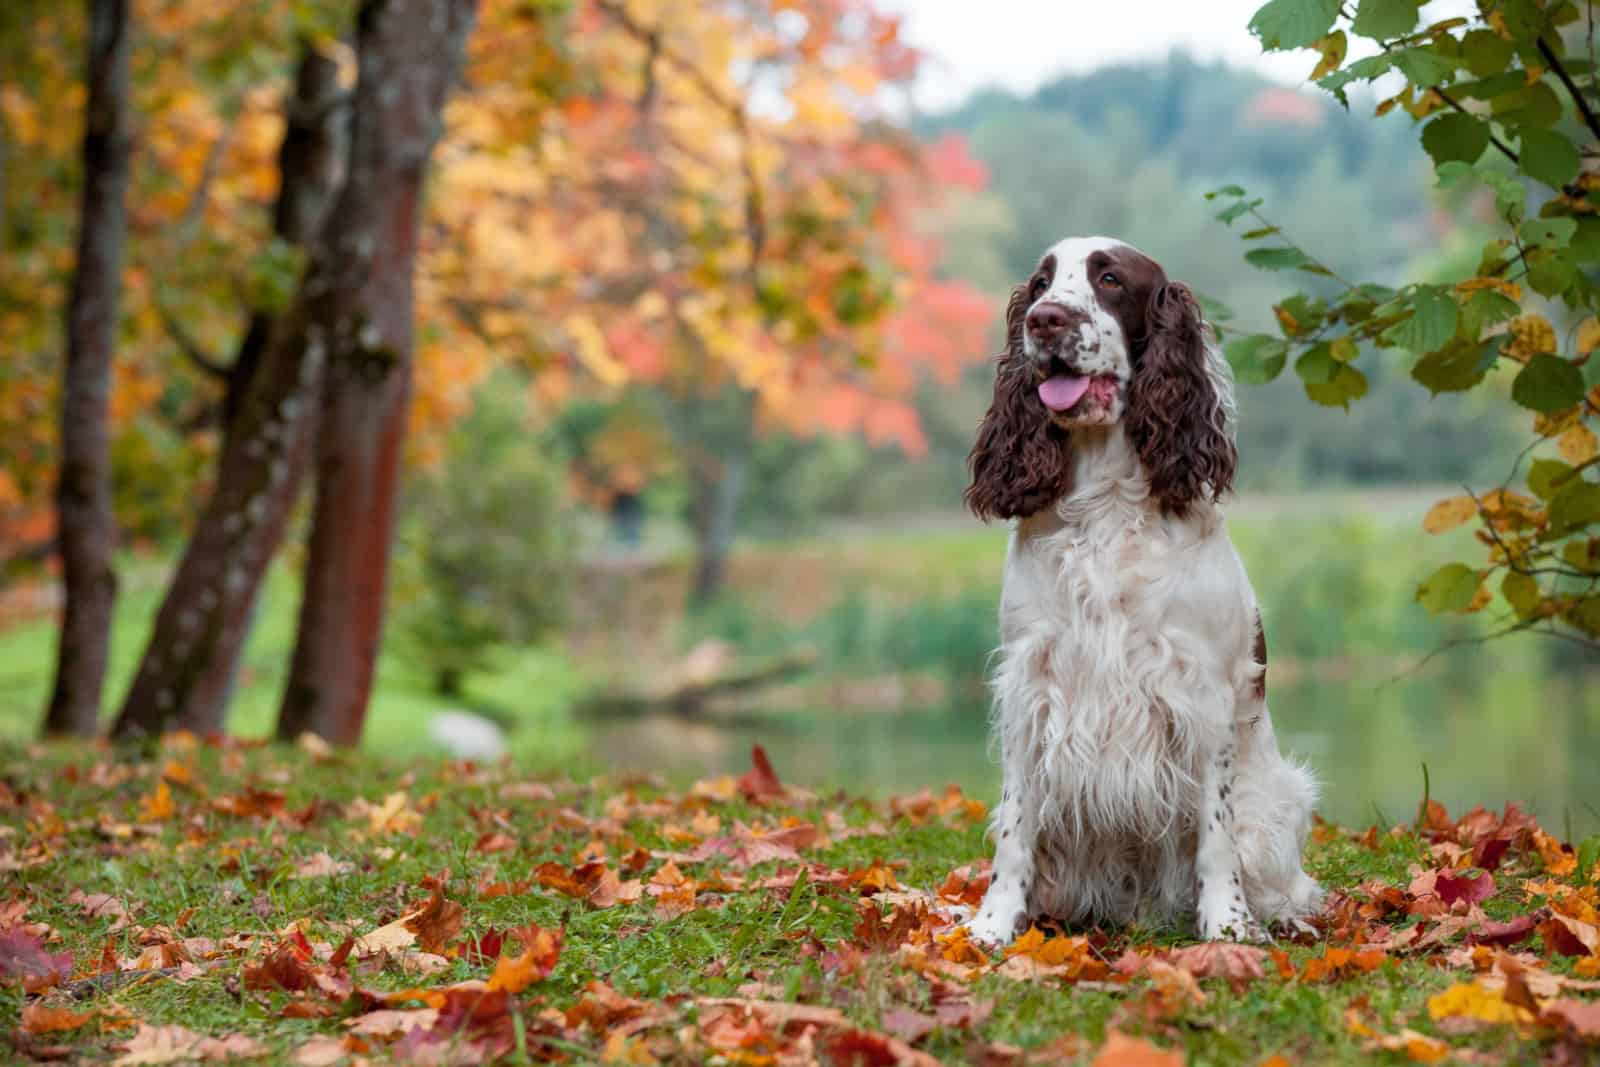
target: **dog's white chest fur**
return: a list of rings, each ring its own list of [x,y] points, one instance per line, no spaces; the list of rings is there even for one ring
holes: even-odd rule
[[[1260,789],[1236,781],[1233,760],[1260,769],[1267,791],[1297,810],[1292,823],[1271,829],[1288,840],[1265,850],[1289,858],[1292,868],[1277,875],[1257,864],[1248,877],[1222,872],[1223,891],[1242,897],[1254,887],[1262,905],[1250,910],[1263,919],[1286,917],[1288,909],[1268,905],[1262,879],[1283,886],[1298,875],[1298,837],[1309,813],[1311,784],[1303,771],[1281,761],[1257,689],[1260,672],[1251,655],[1257,606],[1217,509],[1205,506],[1180,519],[1165,516],[1148,500],[1122,437],[1114,430],[1080,470],[1094,473],[1052,509],[1019,522],[1009,544],[1000,612],[1001,644],[993,667],[994,729],[1006,771],[1006,790],[995,819],[997,880],[1013,833],[1032,840],[1025,883],[1013,891],[1023,911],[1079,922],[1169,918],[1194,909],[1207,892],[1198,865],[1200,826],[1213,806],[1230,813],[1237,841],[1255,832],[1266,810],[1232,813],[1247,800],[1267,802]]]

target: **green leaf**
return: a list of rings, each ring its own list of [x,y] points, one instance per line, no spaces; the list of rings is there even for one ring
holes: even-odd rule
[[[1577,221],[1569,217],[1529,218],[1519,228],[1519,235],[1524,243],[1540,245],[1566,245],[1577,234]]]
[[[1310,262],[1305,253],[1298,248],[1288,247],[1253,249],[1245,254],[1245,261],[1260,269],[1273,271],[1301,267]]]
[[[1565,484],[1550,501],[1550,533],[1560,535],[1600,521],[1600,485],[1577,478]]]
[[[1368,380],[1360,370],[1350,365],[1335,364],[1336,369],[1328,382],[1320,384],[1307,383],[1304,389],[1309,399],[1324,406],[1348,408],[1349,402],[1364,396],[1368,390]]]
[[[1355,340],[1350,335],[1343,335],[1331,342],[1330,349],[1331,358],[1342,363],[1347,363],[1356,358],[1359,353],[1359,348]]]
[[[1431,353],[1419,360],[1412,370],[1412,377],[1436,395],[1443,392],[1457,392],[1469,389],[1481,382],[1497,359],[1497,349],[1500,337],[1484,342],[1471,342],[1458,339],[1439,351]]]
[[[1530,85],[1525,85],[1505,95],[1490,98],[1491,113],[1494,120],[1508,127],[1526,127],[1547,128],[1561,119],[1562,103],[1548,83],[1541,81]]]
[[[1573,406],[1582,398],[1584,391],[1583,377],[1579,367],[1552,354],[1542,353],[1532,357],[1517,375],[1512,384],[1512,398],[1518,405],[1547,414]]]
[[[1417,24],[1419,4],[1414,0],[1360,0],[1355,17],[1351,25],[1352,32],[1379,41],[1387,41],[1408,34]]]
[[[1201,306],[1204,318],[1208,321],[1214,323],[1226,322],[1236,317],[1232,309],[1221,301],[1203,294],[1197,294],[1195,294]]]
[[[1586,216],[1576,220],[1578,229],[1569,247],[1569,253],[1577,262],[1584,263],[1600,262],[1600,217]]]
[[[1462,38],[1461,45],[1462,57],[1468,68],[1474,75],[1482,77],[1502,72],[1509,66],[1514,54],[1513,45],[1488,29],[1476,29],[1469,32]]]
[[[1249,23],[1249,30],[1259,38],[1264,49],[1271,51],[1308,47],[1326,35],[1332,27],[1338,14],[1340,0],[1271,0],[1255,12]]]
[[[1239,217],[1260,206],[1264,201],[1258,198],[1251,201],[1239,200],[1225,208],[1214,217],[1228,225]]]
[[[1318,80],[1317,84],[1330,93],[1343,105],[1348,107],[1348,100],[1343,88],[1354,81],[1363,80],[1369,81],[1389,71],[1393,65],[1391,53],[1382,53],[1356,61]]]
[[[1520,172],[1558,190],[1576,177],[1580,164],[1579,151],[1570,140],[1562,134],[1547,130],[1523,129],[1521,133],[1518,168]]]
[[[1251,240],[1258,239],[1278,233],[1281,229],[1277,226],[1270,226],[1251,230],[1246,232],[1241,235],[1241,239],[1246,240]]]
[[[1517,302],[1498,290],[1483,289],[1472,293],[1461,309],[1461,329],[1468,339],[1477,339],[1485,329],[1509,320],[1519,314],[1521,309]]]
[[[1477,160],[1489,144],[1490,128],[1485,122],[1466,114],[1451,112],[1435,118],[1424,127],[1421,136],[1422,145],[1437,165],[1452,161],[1471,163]]]
[[[1245,384],[1263,384],[1276,378],[1281,372],[1287,360],[1288,346],[1284,340],[1268,335],[1256,334],[1229,341],[1224,347],[1224,353],[1238,381]]]
[[[1334,360],[1331,353],[1331,345],[1327,343],[1319,343],[1306,350],[1295,362],[1295,372],[1307,385],[1317,385],[1329,383],[1341,364]]]
[[[1413,315],[1386,330],[1382,336],[1386,340],[1419,355],[1435,351],[1446,343],[1455,335],[1458,319],[1458,306],[1451,292],[1442,286],[1424,285],[1417,287],[1413,300]]]
[[[1537,581],[1529,575],[1513,571],[1506,574],[1501,585],[1501,592],[1505,599],[1512,607],[1519,618],[1524,619],[1531,617],[1540,603],[1541,595]]]
[[[1220,197],[1241,197],[1246,195],[1246,190],[1242,187],[1236,184],[1229,184],[1214,190],[1209,191],[1205,193],[1205,199],[1210,200]]]
[[[1567,256],[1550,248],[1534,248],[1525,257],[1528,265],[1527,282],[1535,292],[1548,297],[1558,297],[1579,281],[1580,277],[1576,264]]]
[[[1532,462],[1527,478],[1527,482],[1530,490],[1541,500],[1549,501],[1556,493],[1560,487],[1556,484],[1559,480],[1566,477],[1574,469],[1568,464],[1558,460],[1541,458]]]
[[[1453,77],[1457,66],[1455,58],[1441,54],[1435,47],[1419,46],[1391,53],[1392,63],[1415,85],[1422,88],[1430,88],[1443,83],[1448,83]]]
[[[1449,612],[1462,612],[1469,606],[1479,587],[1480,577],[1477,571],[1463,563],[1450,563],[1439,568],[1417,589],[1416,598],[1430,614],[1436,615]]]

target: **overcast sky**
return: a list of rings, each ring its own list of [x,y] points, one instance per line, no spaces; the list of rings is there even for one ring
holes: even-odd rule
[[[917,106],[932,111],[957,102],[976,86],[997,84],[1026,92],[1059,73],[1087,71],[1113,62],[1163,56],[1180,46],[1201,59],[1222,58],[1290,84],[1302,83],[1317,59],[1308,51],[1263,56],[1258,42],[1246,29],[1251,16],[1264,0],[878,0],[880,8],[903,14],[903,36],[928,54],[917,89]],[[1471,0],[1435,0],[1422,10],[1427,22],[1456,13]]]

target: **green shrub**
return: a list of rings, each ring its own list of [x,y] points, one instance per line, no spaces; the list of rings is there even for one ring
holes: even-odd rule
[[[488,667],[497,648],[535,643],[561,625],[566,617],[573,558],[573,516],[567,502],[564,458],[524,426],[519,390],[498,388],[493,380],[483,389],[473,411],[453,434],[444,465],[417,478],[409,493],[397,587],[400,630],[411,656],[429,672],[439,693],[457,697],[465,676]]]

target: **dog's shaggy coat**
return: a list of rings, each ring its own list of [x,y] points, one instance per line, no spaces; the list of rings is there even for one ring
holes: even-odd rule
[[[1280,755],[1266,703],[1264,634],[1253,590],[1225,529],[1218,498],[1231,487],[1235,464],[1231,378],[1186,286],[1168,282],[1160,265],[1124,243],[1099,237],[1062,240],[1048,251],[1032,279],[1016,289],[1008,309],[1008,347],[997,368],[994,400],[973,447],[967,503],[981,518],[1016,518],[1004,571],[998,650],[993,670],[993,722],[1005,783],[991,826],[996,848],[991,885],[970,928],[976,939],[1003,944],[1035,917],[1049,916],[1076,925],[1194,917],[1201,938],[1261,938],[1268,923],[1296,923],[1316,911],[1321,893],[1299,862],[1317,791],[1308,770]]]

